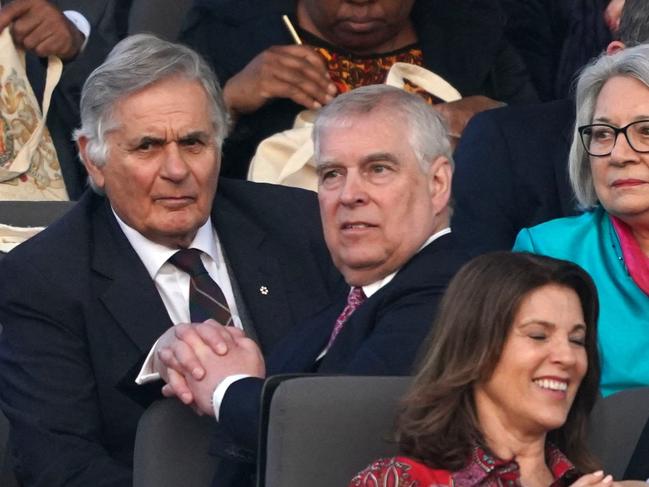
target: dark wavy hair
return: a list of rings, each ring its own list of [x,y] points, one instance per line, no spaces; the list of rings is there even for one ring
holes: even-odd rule
[[[422,362],[409,392],[404,399],[397,423],[397,439],[401,453],[435,468],[457,470],[465,466],[475,445],[487,447],[477,415],[474,399],[475,384],[489,379],[498,362],[506,340],[522,300],[531,292],[545,285],[556,284],[574,290],[579,297],[587,329],[585,345],[588,367],[564,426],[549,433],[548,438],[567,455],[580,471],[592,471],[597,468],[597,463],[588,451],[586,440],[588,416],[598,396],[600,367],[597,339],[598,298],[595,286],[589,275],[577,265],[566,261],[525,253],[495,252],[477,257],[465,265],[452,280],[442,301],[432,333],[429,338],[428,351]]]

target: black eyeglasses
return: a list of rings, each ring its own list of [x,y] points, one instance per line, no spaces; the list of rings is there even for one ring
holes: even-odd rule
[[[611,154],[615,146],[619,134],[623,133],[630,147],[635,151],[639,153],[649,153],[649,120],[639,120],[630,123],[625,126],[620,128],[604,123],[591,124],[578,127],[578,131],[583,147],[589,155],[596,157],[603,157]]]

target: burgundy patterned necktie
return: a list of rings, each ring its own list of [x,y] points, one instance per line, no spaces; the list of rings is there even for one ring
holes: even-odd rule
[[[335,339],[342,329],[345,323],[351,315],[366,299],[366,297],[363,291],[362,287],[352,287],[348,295],[347,304],[337,319],[332,332],[328,343],[326,349],[327,350],[331,347]]]
[[[189,306],[191,321],[197,323],[212,318],[223,325],[227,326],[232,324],[232,317],[226,300],[221,289],[210,277],[200,258],[201,251],[194,249],[182,249],[174,254],[168,261],[181,270],[189,274],[190,278]]]

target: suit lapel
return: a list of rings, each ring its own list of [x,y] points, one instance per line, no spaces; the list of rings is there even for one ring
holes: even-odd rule
[[[329,306],[315,315],[297,328],[273,352],[267,362],[267,375],[285,373],[304,372],[313,369],[317,358],[327,344],[337,318],[345,306],[347,293],[344,293]]]
[[[159,336],[172,325],[163,303],[153,282],[142,263],[116,222],[107,202],[97,212],[93,227],[94,247],[92,269],[107,278],[108,282],[100,298],[108,311],[126,334],[135,344],[142,353],[146,354]]]
[[[274,249],[263,231],[232,204],[227,198],[217,194],[217,198],[212,214],[212,219],[231,270],[234,275],[246,308],[249,313],[255,333],[258,337],[263,348],[265,344],[274,343],[280,335],[272,325],[274,323],[284,323],[291,322],[290,310],[286,305],[287,299],[286,290],[280,277],[282,275],[280,263],[277,257],[283,249]],[[262,327],[262,321],[267,325]]]
[[[391,282],[380,289],[353,313],[334,342],[331,348],[320,364],[319,372],[332,373],[343,370],[354,357],[363,343],[372,332],[379,318],[379,314],[395,296],[400,296],[415,283],[420,281],[419,277],[423,269],[429,268],[436,254],[452,248],[454,244],[453,236],[449,234],[440,237],[425,247],[401,268]],[[437,259],[436,268],[430,271],[439,274],[441,279],[448,274],[445,270],[445,265],[453,265],[452,261],[447,263]],[[332,321],[329,330],[334,326]]]

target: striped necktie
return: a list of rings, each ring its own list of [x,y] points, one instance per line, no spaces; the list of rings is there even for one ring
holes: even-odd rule
[[[201,260],[201,251],[194,249],[182,249],[174,254],[168,262],[190,275],[189,305],[191,321],[197,323],[212,318],[224,326],[233,325],[231,314],[225,297],[221,289],[210,277]]]

